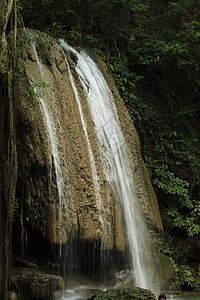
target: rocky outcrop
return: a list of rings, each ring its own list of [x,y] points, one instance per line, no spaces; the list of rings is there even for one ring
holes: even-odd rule
[[[127,232],[122,205],[115,197],[114,190],[110,188],[110,183],[106,176],[92,117],[87,99],[87,94],[90,88],[88,84],[86,91],[75,69],[78,57],[70,51],[65,50],[56,42],[49,37],[28,31],[28,46],[26,50],[26,58],[24,62],[24,76],[19,83],[16,101],[18,159],[19,163],[17,187],[18,214],[20,222],[17,227],[22,229],[18,240],[31,251],[30,244],[33,234],[37,232],[55,246],[56,251],[63,254],[61,260],[65,261],[69,270],[75,272],[82,272],[87,275],[92,272],[98,274],[104,263],[104,273],[106,268],[112,270],[113,273],[122,269],[126,263],[129,250]],[[134,177],[137,197],[142,211],[145,227],[153,228],[162,232],[162,224],[156,197],[147,171],[141,156],[139,139],[132,121],[123,103],[113,79],[109,74],[105,66],[96,55],[90,53],[90,55],[98,65],[106,80],[114,97],[118,116],[125,141],[129,160]],[[148,233],[144,238],[145,245],[141,252],[148,252],[146,259],[151,260],[153,251]],[[91,162],[91,151],[96,170]],[[115,269],[115,260],[119,265],[119,269]],[[76,90],[79,97],[80,104],[77,100]],[[70,80],[73,75],[74,83]],[[98,178],[95,183],[95,176]]]
[[[156,296],[150,291],[145,289],[137,288],[120,288],[116,289],[111,289],[105,292],[101,292],[91,297],[89,300],[93,300],[114,299],[118,300],[125,299],[134,299],[147,300],[145,299],[151,300],[155,300],[156,298]]]
[[[80,96],[82,108],[94,157],[99,179],[100,179],[101,197],[105,210],[103,218],[108,225],[103,231],[103,236],[99,229],[101,226],[99,216],[99,212],[96,201],[95,189],[91,167],[88,163],[90,159],[86,150],[88,148],[77,102],[69,78],[69,72],[67,68],[66,57],[60,46],[47,37],[43,37],[33,46],[29,45],[27,54],[29,59],[25,63],[26,73],[29,80],[28,84],[34,91],[33,98],[39,102],[34,106],[27,97],[25,92],[19,103],[19,112],[23,128],[27,128],[23,134],[23,141],[26,151],[27,167],[36,162],[46,167],[48,178],[52,178],[54,182],[49,186],[47,182],[45,188],[43,180],[41,188],[51,189],[45,196],[45,202],[48,210],[47,229],[47,234],[50,240],[55,243],[66,243],[68,233],[72,230],[78,232],[83,239],[90,240],[96,240],[100,238],[111,248],[116,247],[124,252],[126,242],[124,238],[124,221],[119,204],[114,202],[113,195],[109,196],[109,203],[107,203],[109,189],[103,172],[93,124],[83,89],[75,73],[73,55],[67,53],[67,59],[73,75],[77,80],[76,85]],[[140,154],[140,146],[138,137],[129,115],[125,108],[114,83],[108,74],[104,65],[96,58],[99,65],[110,85],[111,90],[115,96],[118,112],[122,127],[129,149],[135,175],[138,197],[141,203],[144,214],[149,226],[163,230],[156,198],[145,167]],[[52,155],[52,146],[47,128],[48,124],[46,118],[48,113],[49,122],[57,120],[54,124],[52,135],[60,154],[59,158],[61,167],[63,191],[61,197],[69,199],[67,204],[65,217],[60,220],[59,205],[59,190],[57,190],[55,159]],[[45,102],[46,109],[40,102]]]
[[[15,291],[10,293],[10,297],[13,296],[9,299],[17,299],[16,297],[21,300],[48,300],[52,299],[55,291],[59,290],[64,288],[64,282],[62,278],[57,276],[48,274],[40,271],[24,268],[23,269],[19,268],[16,268],[12,270],[10,278],[10,289]]]
[[[171,262],[170,257],[167,256],[161,253],[158,253],[156,254],[157,258],[155,261],[155,266],[154,264],[155,269],[155,273],[157,274],[160,279],[160,287],[165,290],[170,289],[170,281],[174,278],[176,277],[176,272]]]

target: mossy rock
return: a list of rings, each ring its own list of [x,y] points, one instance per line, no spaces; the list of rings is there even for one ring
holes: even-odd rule
[[[63,278],[37,270],[28,268],[13,268],[10,275],[10,289],[14,291],[18,297],[19,300],[48,300],[52,299],[55,292],[64,288],[64,282]]]
[[[156,296],[149,290],[144,289],[140,288],[120,288],[116,289],[111,289],[105,292],[101,292],[93,296],[89,299],[87,300],[97,300],[110,299],[110,300],[114,299],[121,300],[119,299],[127,300],[134,299],[147,300],[155,300],[156,298]]]

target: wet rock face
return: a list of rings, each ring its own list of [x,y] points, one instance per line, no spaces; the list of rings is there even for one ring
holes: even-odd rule
[[[19,102],[19,110],[20,124],[23,124],[23,141],[25,145],[21,152],[25,167],[36,164],[42,167],[47,172],[45,177],[49,180],[42,180],[40,187],[46,191],[42,195],[44,209],[48,218],[42,212],[38,212],[45,221],[43,225],[47,227],[46,235],[51,242],[66,244],[71,231],[75,231],[83,239],[92,241],[101,239],[109,249],[116,248],[123,252],[126,247],[126,236],[123,215],[121,205],[115,200],[104,173],[96,135],[85,92],[77,75],[74,66],[78,58],[71,52],[65,53],[58,44],[46,37],[42,37],[33,48],[31,44],[27,50],[28,60],[24,63],[30,88],[34,90],[33,97],[38,105],[32,105],[25,91]],[[156,198],[145,167],[140,154],[140,146],[137,134],[130,117],[125,108],[114,83],[102,62],[96,56],[95,59],[107,81],[114,96],[123,133],[129,149],[129,156],[132,161],[135,177],[138,197],[146,219],[150,226],[162,230],[162,225]],[[90,142],[90,146],[93,153],[96,167],[98,174],[99,196],[93,180],[94,174],[90,163],[87,138]],[[69,67],[74,78],[74,82],[79,96],[88,136],[86,137],[80,111],[70,79]],[[32,179],[32,190],[37,188],[36,180]],[[97,204],[100,196],[102,205]],[[56,169],[56,163],[59,164],[59,170]],[[60,181],[61,190],[59,190],[58,181]],[[63,199],[67,199],[65,203]]]
[[[92,296],[89,300],[102,300],[106,299],[121,300],[128,299],[126,300],[134,299],[147,300],[145,299],[151,300],[155,300],[156,298],[156,296],[150,291],[145,289],[139,288],[120,288],[116,289],[111,289],[105,292],[102,292],[96,295]]]
[[[78,271],[86,270],[90,273],[98,273],[102,263],[107,264],[109,270],[111,258],[119,264],[121,270],[128,261],[129,252],[127,228],[121,199],[117,193],[117,183],[112,178],[108,179],[105,173],[110,171],[111,165],[106,164],[100,148],[99,141],[87,96],[91,90],[88,81],[83,83],[76,70],[79,57],[70,51],[65,51],[54,41],[46,36],[35,39],[33,44],[29,44],[27,51],[27,59],[24,63],[26,75],[26,84],[20,86],[21,90],[17,103],[18,125],[17,123],[19,172],[16,198],[23,202],[24,222],[20,227],[26,227],[24,231],[24,240],[30,241],[32,235],[31,226],[53,244],[58,251],[63,251],[64,262]],[[136,130],[119,94],[116,86],[103,63],[93,54],[94,59],[111,89],[116,106],[115,108],[124,138],[131,171],[134,175],[137,197],[143,212],[145,226],[162,230],[162,225],[157,202],[148,174],[140,153],[140,143]],[[144,253],[148,247],[148,256],[150,257],[152,253],[149,237],[146,237]],[[113,267],[112,272],[120,271]]]
[[[118,247],[123,252],[126,244],[122,238],[114,239],[116,227],[121,237],[124,236],[123,231],[124,230],[123,221],[120,211],[118,213],[117,226],[115,223],[114,218],[116,207],[103,172],[93,124],[88,107],[85,94],[79,80],[75,74],[74,65],[76,58],[72,53],[66,54],[58,45],[47,38],[42,39],[44,40],[38,42],[34,49],[31,45],[28,50],[28,57],[30,58],[26,63],[26,73],[29,79],[29,83],[34,89],[34,93],[38,95],[37,100],[38,104],[32,107],[26,98],[21,101],[20,108],[20,113],[26,128],[30,129],[24,133],[29,164],[33,161],[46,166],[47,173],[46,177],[52,180],[46,188],[49,193],[45,195],[46,199],[45,201],[47,210],[47,236],[51,242],[65,244],[69,238],[71,231],[77,232],[82,239],[89,240],[98,240],[100,237],[106,245],[111,249],[116,242]],[[103,230],[101,230],[101,221],[99,215],[99,210],[93,177],[93,172],[88,151],[88,144],[80,114],[80,110],[75,97],[74,90],[70,82],[68,65],[73,73],[75,83],[80,99],[83,113],[92,151],[94,154],[95,163],[98,170],[99,184],[101,191],[101,197],[105,213],[103,217],[107,224]],[[107,200],[109,197],[109,204]]]
[[[164,255],[161,253],[157,253],[157,258],[155,266],[155,271],[160,279],[160,281],[161,289],[165,289],[169,288],[169,283],[172,278],[176,275],[176,272],[174,267],[171,262],[169,257]]]

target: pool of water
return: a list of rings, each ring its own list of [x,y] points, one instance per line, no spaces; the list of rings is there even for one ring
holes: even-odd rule
[[[55,300],[85,300],[91,297],[95,294],[101,291],[105,291],[106,289],[105,287],[99,286],[96,287],[91,285],[92,286],[87,285],[83,285],[81,286],[73,287],[64,291],[60,291],[55,294]],[[170,295],[166,293],[167,297],[167,300],[200,300],[200,293],[199,295],[187,296],[188,295],[180,296],[176,296]]]
[[[70,289],[68,289],[64,291],[57,292],[55,295],[55,300],[85,300],[91,297],[95,294],[101,291],[103,291],[106,289],[92,286],[80,286],[78,287],[74,287]]]
[[[172,297],[168,297],[169,300],[200,300],[200,295],[195,295],[197,296],[188,296],[174,297],[170,296]]]

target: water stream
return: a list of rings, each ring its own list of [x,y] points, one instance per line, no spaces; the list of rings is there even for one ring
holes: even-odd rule
[[[92,171],[94,185],[95,189],[95,193],[96,201],[99,213],[99,217],[101,225],[101,230],[103,233],[104,227],[105,227],[103,218],[102,213],[103,208],[102,201],[100,193],[100,189],[99,180],[96,169],[94,156],[92,150],[89,139],[87,131],[87,127],[84,117],[78,92],[74,82],[72,74],[68,63],[66,58],[66,61],[67,67],[69,74],[69,78],[73,88],[76,100],[78,104],[81,120],[85,135],[87,143],[90,161],[90,163]]]
[[[53,156],[56,175],[57,186],[60,205],[60,209],[59,214],[61,217],[62,210],[62,206],[63,206],[65,201],[66,201],[64,193],[64,183],[61,165],[64,162],[61,162],[59,147],[60,147],[60,142],[58,138],[58,133],[55,128],[59,128],[59,131],[61,131],[61,127],[60,124],[56,127],[53,118],[51,114],[51,108],[47,107],[45,101],[42,96],[39,95],[39,100],[41,104],[48,134],[49,136],[52,155]],[[36,48],[36,46],[33,42],[32,45],[37,63],[42,77],[45,82],[45,72],[43,68],[41,63],[40,63]],[[54,99],[53,94],[49,95],[49,98],[50,96],[52,100],[52,104]],[[38,92],[36,87],[35,86],[34,90],[36,93]],[[56,112],[56,106],[55,104],[54,109]],[[61,138],[62,136],[62,131],[60,134]],[[57,122],[59,122],[59,118],[58,117]]]
[[[171,300],[199,300],[200,299],[200,295],[190,296],[186,296],[188,295],[184,296],[168,296],[168,299]]]
[[[87,95],[87,98],[94,124],[99,143],[102,165],[103,166],[105,175],[115,196],[115,201],[119,201],[124,211],[129,242],[131,253],[131,265],[134,270],[135,285],[140,287],[147,288],[153,287],[147,271],[149,266],[146,263],[146,259],[144,255],[143,249],[145,249],[145,236],[143,220],[138,203],[134,181],[133,171],[128,156],[126,143],[122,133],[115,103],[112,94],[104,77],[94,62],[85,51],[81,51],[80,53],[61,40],[60,43],[62,47],[75,53],[78,58],[78,60],[75,66],[77,72]]]
[[[175,300],[199,300],[200,298],[200,296],[187,296],[185,297],[177,297],[173,298]],[[171,299],[173,299],[172,298],[168,298]]]

